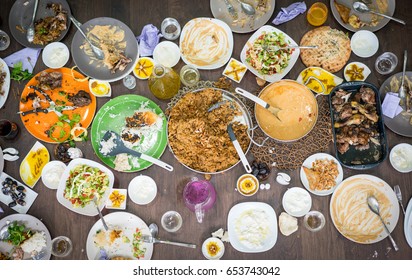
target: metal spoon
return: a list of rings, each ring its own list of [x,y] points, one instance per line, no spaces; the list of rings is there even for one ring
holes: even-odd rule
[[[255,14],[255,10],[254,7],[249,4],[243,2],[239,0],[236,0],[239,2],[244,13],[248,15],[253,15]]]
[[[380,215],[379,203],[376,198],[372,195],[367,198],[367,202],[370,209],[374,214],[378,215],[383,225],[385,230],[387,233],[390,240],[395,251],[398,251],[399,249],[396,243],[392,237],[388,228]]]
[[[405,209],[402,202],[402,195],[399,184],[394,186],[394,191],[398,200],[398,201],[400,204],[402,210],[405,216]]]
[[[401,99],[401,103],[402,107],[406,107],[406,91],[404,85],[405,76],[407,61],[407,50],[405,50],[404,53],[403,70],[401,80],[401,84],[399,90],[399,98]]]
[[[106,223],[99,207],[97,203],[97,198],[95,197],[94,196],[93,201],[96,207],[99,214],[99,216],[101,220],[106,231],[110,230],[109,229]]]
[[[256,103],[269,111],[279,120],[278,114],[281,109],[276,107],[271,106],[271,105],[262,99],[240,88],[236,88],[235,91],[237,93],[249,99],[255,103]]]
[[[35,33],[34,24],[34,22],[37,10],[38,4],[38,0],[35,0],[34,5],[33,13],[31,22],[28,29],[27,30],[26,37],[29,43],[33,42]]]
[[[151,235],[142,235],[143,241],[147,243],[159,243],[173,245],[185,247],[190,248],[196,248],[196,245],[194,244],[183,243],[179,242],[175,242],[163,240],[158,239],[157,236],[158,232],[158,228],[157,224],[153,223],[149,225],[149,230]]]
[[[361,2],[354,2],[353,5],[354,10],[361,13],[370,13],[378,15],[395,21],[404,25],[407,23],[404,21],[390,16],[376,12],[369,9],[368,6]]]
[[[104,52],[99,48],[94,45],[88,38],[81,28],[81,25],[83,25],[72,16],[70,15],[69,17],[70,19],[77,28],[82,35],[88,43],[89,43],[91,47],[93,52],[98,59],[103,60],[104,58]]]
[[[6,240],[9,236],[10,235],[8,231],[9,226],[11,222],[10,221],[6,221],[6,223],[0,230],[0,241],[2,240]]]

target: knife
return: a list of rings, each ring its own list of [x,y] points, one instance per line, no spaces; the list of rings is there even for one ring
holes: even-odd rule
[[[402,201],[402,196],[401,191],[399,185],[395,185],[394,187],[394,191],[398,200],[399,204],[400,203],[402,211],[403,211],[403,212],[405,216],[405,211]]]
[[[245,169],[247,173],[251,173],[252,171],[252,170],[244,153],[237,139],[233,130],[232,125],[230,122],[227,127],[227,129],[230,139],[232,142],[238,154]]]

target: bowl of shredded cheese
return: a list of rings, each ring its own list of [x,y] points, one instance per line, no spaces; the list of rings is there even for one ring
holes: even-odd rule
[[[50,68],[55,69],[63,67],[68,61],[70,55],[68,47],[63,43],[59,42],[55,42],[48,44],[44,49],[42,55],[42,59],[45,65]]]

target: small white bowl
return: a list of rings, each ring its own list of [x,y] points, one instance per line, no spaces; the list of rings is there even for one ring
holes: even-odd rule
[[[284,210],[290,215],[296,217],[301,217],[307,214],[311,208],[312,204],[312,200],[309,192],[302,188],[297,187],[293,187],[288,189],[283,196],[282,203]]]
[[[163,41],[156,46],[153,52],[153,58],[155,62],[155,63],[160,64],[167,67],[172,67],[176,65],[179,61],[181,56],[180,51],[180,49],[177,44],[174,43],[169,41]]]
[[[354,81],[365,81],[369,75],[370,75],[371,71],[368,66],[363,63],[359,62],[352,62],[348,64],[347,64],[345,68],[344,69],[344,76],[345,80],[349,82]],[[365,78],[361,79],[351,80],[349,75],[345,72],[353,67],[353,65],[355,65],[359,68],[363,68],[363,72],[362,73],[364,77]]]
[[[128,188],[128,192],[129,196],[133,202],[139,205],[144,205],[148,204],[153,201],[156,196],[157,192],[157,186],[155,181],[151,177],[144,175],[139,175],[132,179],[129,184]]]
[[[389,156],[391,165],[398,171],[402,173],[408,173],[412,171],[412,145],[406,143],[402,143],[393,147],[391,151]]]
[[[64,44],[60,42],[55,42],[48,44],[44,49],[42,55],[42,59],[45,65],[50,68],[55,69],[63,67],[68,61],[70,56],[69,50],[67,46]]]
[[[97,97],[110,97],[112,92],[110,83],[105,81],[101,81],[94,79],[90,79],[89,82],[89,89],[92,94]],[[101,94],[97,91],[96,91],[95,87],[91,86],[94,84],[92,83],[97,83],[97,87],[101,93],[103,89],[107,89],[107,92]]]
[[[60,180],[64,171],[66,168],[66,164],[60,161],[55,160],[49,162],[43,167],[41,175],[41,179],[43,183],[47,188],[52,189],[57,189],[60,183]]]
[[[216,260],[220,259],[223,255],[225,251],[225,247],[223,242],[218,238],[214,237],[210,237],[203,242],[202,247],[202,252],[205,258],[209,259],[210,260]],[[211,256],[208,252],[207,247],[209,243],[213,243],[211,242],[216,243],[217,247],[220,249],[215,256]]]
[[[351,39],[351,48],[352,50],[357,56],[365,58],[373,56],[378,50],[379,48],[379,41],[377,37],[373,32],[365,30],[362,30],[355,32]]]

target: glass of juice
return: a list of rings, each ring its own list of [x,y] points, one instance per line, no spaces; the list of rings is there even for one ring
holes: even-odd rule
[[[307,20],[311,25],[315,26],[319,26],[325,23],[327,19],[328,13],[328,9],[326,5],[324,3],[320,2],[315,2],[309,9],[307,13]]]

